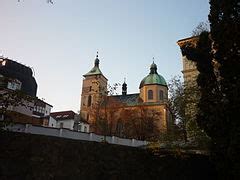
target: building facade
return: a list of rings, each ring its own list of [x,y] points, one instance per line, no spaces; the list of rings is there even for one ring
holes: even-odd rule
[[[52,107],[53,106],[49,104],[40,99],[36,97],[37,89],[37,84],[35,78],[33,77],[33,73],[32,69],[26,66],[15,61],[11,60],[7,58],[0,57],[0,93],[1,97],[0,101],[1,111],[1,117],[4,117],[3,113],[8,116],[8,119],[14,122],[23,123],[27,123],[37,125],[48,126],[49,117]]]
[[[94,125],[98,119],[102,116],[102,118],[107,119],[107,123],[112,125],[111,126],[113,134],[117,131],[121,131],[121,122],[126,121],[133,121],[134,117],[142,118],[146,116],[154,118],[156,125],[161,132],[165,132],[169,129],[171,122],[171,117],[170,112],[168,106],[168,89],[167,84],[165,80],[157,71],[157,65],[153,62],[150,67],[150,71],[148,75],[141,80],[139,87],[139,93],[129,94],[127,92],[127,85],[125,81],[122,85],[122,95],[110,95],[107,87],[108,79],[104,76],[99,67],[99,60],[97,55],[94,63],[94,67],[87,73],[84,76],[82,87],[81,100],[81,105],[80,110],[81,118],[89,122],[91,127],[94,127]],[[96,129],[91,128],[91,132]]]
[[[80,120],[79,116],[74,112],[72,111],[60,111],[58,112],[54,112],[50,114],[49,125],[48,125],[49,127],[60,128],[64,128],[66,129],[73,130],[81,132],[89,132],[89,123],[88,123],[85,121]]]
[[[184,80],[184,84],[189,86],[192,85],[196,85],[196,80],[199,73],[196,66],[196,63],[188,59],[187,58],[184,54],[184,52],[182,52],[182,59],[183,69],[182,71]],[[197,43],[199,39],[198,35],[193,37],[187,38],[177,41],[177,43],[181,49],[186,46],[196,47]]]

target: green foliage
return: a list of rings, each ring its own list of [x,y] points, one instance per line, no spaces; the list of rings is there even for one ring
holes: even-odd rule
[[[174,118],[176,122],[175,122],[178,128],[179,126],[180,133],[176,134],[177,138],[176,136],[175,140],[183,139],[186,143],[188,140],[198,144],[202,147],[205,141],[205,147],[207,143],[208,145],[209,139],[203,130],[200,129],[196,121],[196,120],[198,109],[197,105],[199,101],[199,93],[200,95],[199,89],[196,85],[192,84],[190,84],[184,85],[180,78],[181,77],[174,77],[169,83],[168,88],[169,86],[169,93],[170,95],[169,100],[169,104]],[[183,138],[178,138],[181,137]]]

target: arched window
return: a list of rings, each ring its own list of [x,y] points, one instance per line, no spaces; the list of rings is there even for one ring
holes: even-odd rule
[[[159,99],[162,100],[163,100],[163,91],[161,89],[159,92]]]
[[[92,98],[90,94],[88,97],[88,107],[91,106],[92,100]]]
[[[153,91],[152,90],[148,90],[148,99],[151,100],[153,99]]]

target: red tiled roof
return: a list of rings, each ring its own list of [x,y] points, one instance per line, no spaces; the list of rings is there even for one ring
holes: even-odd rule
[[[50,116],[57,120],[61,120],[74,119],[75,113],[76,112],[74,112],[70,110],[71,111],[63,111],[50,113]]]

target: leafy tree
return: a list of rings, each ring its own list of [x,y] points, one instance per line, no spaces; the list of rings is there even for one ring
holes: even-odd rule
[[[9,124],[14,119],[11,119],[9,115],[11,114],[11,109],[13,109],[20,106],[27,108],[33,108],[33,104],[35,100],[35,98],[27,95],[22,92],[23,91],[15,90],[17,91],[1,88],[0,91],[0,114],[2,119],[0,127],[3,127]]]
[[[184,85],[182,81],[181,82],[180,77],[173,77],[175,78],[171,79],[168,85],[169,89],[169,96],[170,94],[169,100],[169,104],[173,117],[175,124],[177,124],[181,132],[182,132],[183,138],[185,141],[186,143],[187,139],[187,135],[186,126],[187,118],[185,113],[186,107],[186,100],[184,92]]]
[[[180,129],[180,134],[186,143],[189,139],[190,140],[200,145],[205,145],[209,142],[208,138],[205,133],[199,127],[196,121],[196,120],[198,109],[197,105],[199,101],[199,95],[200,93],[198,87],[194,84],[189,85],[191,84],[183,85],[185,84],[181,81],[180,77],[176,77],[172,78],[168,85],[169,89],[169,104],[174,118],[176,122],[175,122]]]

